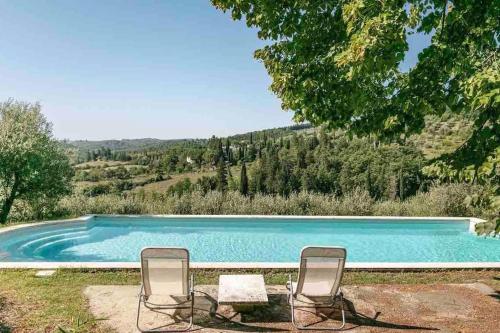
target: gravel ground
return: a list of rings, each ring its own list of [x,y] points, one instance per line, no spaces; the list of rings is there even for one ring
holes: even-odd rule
[[[430,331],[449,332],[500,332],[500,309],[499,294],[489,287],[480,283],[465,284],[401,285],[352,285],[343,287],[347,320],[346,329],[351,332],[426,332]],[[268,286],[269,305],[247,313],[235,313],[230,305],[217,307],[217,285],[198,285],[195,300],[195,327],[197,332],[269,332],[294,330],[290,323],[290,310],[287,302],[286,289],[282,286]],[[138,286],[88,286],[84,292],[89,301],[90,311],[98,318],[105,319],[99,322],[104,327],[123,333],[137,333],[136,322]],[[146,309],[140,313],[143,317],[141,324],[144,328],[156,328],[168,325],[172,328],[178,328],[185,324],[186,310],[174,312],[157,313]],[[322,309],[300,309],[295,312],[296,317],[300,323],[323,325],[339,325],[340,313],[338,309],[333,311]]]

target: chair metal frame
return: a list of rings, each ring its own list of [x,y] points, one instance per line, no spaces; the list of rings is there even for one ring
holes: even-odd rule
[[[295,306],[294,301],[296,296],[292,281],[292,274],[289,274],[289,280],[287,284],[287,289],[289,290],[288,297],[291,310],[291,322],[296,329],[303,330],[339,331],[345,327],[345,314],[343,298],[343,294],[340,285],[342,278],[347,252],[345,248],[339,247],[331,247],[309,246],[303,248],[301,252],[298,279],[300,280],[302,275],[301,272],[305,267],[303,265],[304,256],[303,255],[306,250],[310,248],[343,250],[344,254],[343,258],[339,257],[330,257],[333,258],[337,258],[341,262],[341,266],[339,266],[340,272],[338,278],[338,283],[336,289],[331,291],[330,295],[324,295],[330,298],[328,302],[305,302],[309,306],[300,306],[300,308],[329,308],[333,309],[337,301],[340,300],[340,306],[342,317],[342,324],[337,327],[332,327],[304,326],[297,323],[295,316]],[[335,289],[335,282],[333,287]],[[299,281],[297,283],[298,286]]]
[[[171,304],[157,304],[148,302],[149,295],[148,297],[144,292],[143,258],[143,253],[147,250],[164,249],[181,250],[186,251],[187,259],[187,264],[188,276],[189,274],[189,251],[184,248],[172,247],[168,248],[162,247],[148,247],[141,250],[141,286],[138,303],[136,325],[138,330],[143,333],[175,332],[185,332],[192,329],[194,322],[194,274],[191,274],[187,282],[188,286],[187,300],[181,303]],[[152,329],[150,330],[141,328],[140,323],[140,317],[141,303],[148,309],[153,311],[173,309],[175,310],[190,309],[190,317],[188,326],[180,329]],[[189,306],[185,304],[189,302]]]

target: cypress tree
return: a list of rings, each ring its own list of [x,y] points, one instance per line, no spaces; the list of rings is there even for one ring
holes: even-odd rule
[[[230,160],[230,153],[231,155],[230,146],[230,141],[228,137],[226,140],[225,151],[226,149],[226,156],[227,160]]]
[[[243,148],[240,146],[239,145],[238,152],[238,160],[242,161],[244,159]]]
[[[222,157],[219,160],[217,167],[217,190],[221,192],[222,192],[226,191],[228,183],[227,178],[227,172],[225,163]]]
[[[248,195],[249,186],[248,185],[248,179],[247,174],[246,165],[243,161],[242,165],[240,179],[240,185],[239,190],[242,195]]]
[[[222,141],[220,138],[218,141],[218,145],[217,160],[221,159],[222,158],[223,158],[224,153],[223,148]]]

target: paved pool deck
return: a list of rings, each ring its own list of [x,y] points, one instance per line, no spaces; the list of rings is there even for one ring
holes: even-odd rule
[[[498,332],[500,325],[498,314],[500,310],[499,293],[484,284],[474,283],[470,284],[402,285],[383,285],[343,286],[347,321],[345,329],[349,332],[363,333],[368,332]],[[237,313],[229,306],[216,306],[218,285],[198,285],[195,300],[195,332],[284,332],[294,330],[290,323],[290,311],[287,303],[286,290],[283,286],[271,285],[266,287],[270,304],[250,313]],[[134,285],[126,286],[89,286],[84,290],[91,312],[97,317],[106,319],[98,323],[104,328],[109,328],[121,333],[134,333],[138,332],[135,326],[139,286]],[[157,313],[144,310],[142,323],[147,329],[171,324],[170,328],[180,328],[187,314],[185,309],[177,312]],[[332,311],[303,309],[296,311],[295,315],[300,322],[338,325],[340,317],[339,310]]]

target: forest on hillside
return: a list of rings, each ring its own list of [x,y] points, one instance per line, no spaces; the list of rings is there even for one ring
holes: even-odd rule
[[[455,119],[446,119],[439,121],[429,121],[429,130],[420,136],[400,143],[385,143],[369,138],[351,138],[340,131],[328,131],[324,128],[313,128],[309,125],[300,125],[293,127],[259,131],[223,138],[213,137],[207,140],[179,140],[165,148],[151,147],[139,150],[114,150],[105,146],[86,151],[84,146],[74,153],[77,157],[74,178],[78,191],[88,196],[107,194],[121,194],[145,192],[156,192],[180,195],[198,190],[204,193],[211,191],[238,191],[244,195],[262,194],[288,196],[293,193],[303,192],[327,194],[341,196],[356,189],[365,189],[374,200],[403,200],[419,192],[426,191],[435,180],[424,173],[423,169],[431,157],[452,148],[460,143],[460,137],[467,134],[467,122]],[[449,147],[433,147],[433,138],[443,136]],[[159,183],[166,186],[153,186]]]

